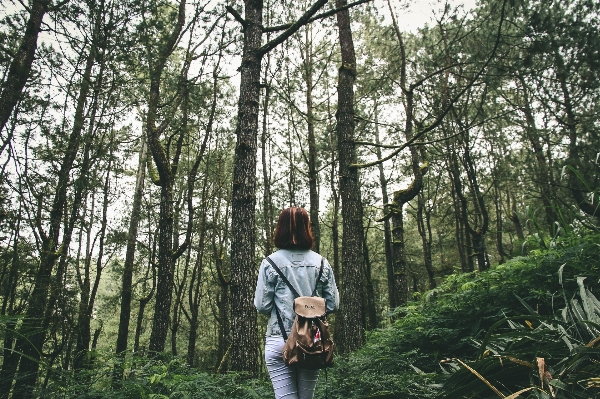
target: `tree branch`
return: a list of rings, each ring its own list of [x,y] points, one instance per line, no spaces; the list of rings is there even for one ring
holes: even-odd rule
[[[361,0],[351,3],[339,8],[333,9],[324,13],[319,14],[309,19],[307,23],[313,22],[336,14],[339,12],[367,2],[372,1],[373,0]],[[289,23],[285,24],[271,27],[263,28],[263,32],[275,32],[290,28],[293,24]]]
[[[317,0],[310,9],[309,9],[294,23],[277,37],[261,47],[256,51],[259,56],[261,56],[267,53],[278,45],[282,43],[289,37],[297,31],[299,30],[299,28],[308,23],[311,17],[321,8],[326,4],[328,0]]]
[[[247,26],[247,23],[245,19],[234,9],[230,6],[226,6],[226,10],[242,25],[245,30]]]
[[[480,70],[475,75],[469,83],[452,99],[448,105],[433,123],[416,134],[409,140],[398,148],[398,149],[382,159],[366,164],[356,164],[350,165],[350,167],[361,168],[365,168],[377,165],[394,157],[421,137],[439,126],[445,117],[455,104],[466,91],[470,89],[483,73],[489,64],[495,56],[500,43],[501,31],[503,25],[507,0],[504,0],[502,6],[499,25],[498,26],[496,39],[494,46],[490,55]]]

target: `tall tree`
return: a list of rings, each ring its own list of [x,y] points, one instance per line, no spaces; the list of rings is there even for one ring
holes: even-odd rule
[[[16,343],[16,352],[21,354],[14,390],[16,396],[27,398],[31,397],[38,374],[42,349],[47,331],[41,327],[45,316],[52,273],[57,260],[68,251],[72,236],[73,222],[78,219],[82,191],[77,190],[69,215],[71,222],[62,232],[64,218],[67,213],[69,183],[79,149],[86,120],[86,106],[91,87],[93,69],[102,51],[102,44],[108,38],[101,34],[104,20],[100,17],[100,9],[90,9],[93,29],[85,57],[85,65],[79,86],[73,124],[61,162],[47,228],[43,228],[41,218],[36,221],[37,233],[42,243],[39,266],[35,278],[35,282],[28,306],[25,319],[20,330],[20,338]],[[13,378],[15,370],[3,367],[2,378],[10,382]],[[5,398],[10,389],[0,392]]]
[[[262,33],[270,29],[262,27],[263,17],[263,0],[244,0],[244,19],[231,7],[227,8],[243,26],[244,32],[240,87],[236,133],[237,138],[233,176],[232,201],[232,231],[236,232],[237,239],[232,241],[231,256],[232,273],[231,286],[231,295],[235,300],[231,310],[232,344],[229,362],[230,370],[258,372],[258,343],[256,315],[252,302],[256,280],[255,251],[255,222],[257,143],[260,88],[261,63],[265,54],[286,40],[302,26],[328,1],[318,0],[296,22],[270,31],[286,30],[262,46]]]
[[[363,259],[363,230],[359,179],[358,168],[351,166],[356,164],[357,158],[355,144],[354,82],[356,75],[356,58],[351,28],[351,23],[349,10],[345,9],[337,13],[338,30],[342,64],[339,68],[338,81],[338,106],[336,115],[337,123],[336,131],[337,139],[340,181],[339,188],[342,205],[343,232],[342,241],[342,282],[339,314],[336,319],[336,339],[341,353],[347,353],[359,348],[364,342],[364,331],[362,301],[362,279],[361,266]],[[347,5],[346,0],[336,0],[336,7],[341,8]]]
[[[28,6],[29,17],[24,34],[18,49],[14,55],[5,79],[2,83],[2,90],[0,94],[0,132],[3,131],[15,107],[18,103],[26,83],[29,78],[37,47],[38,36],[40,31],[44,15],[52,8],[52,0],[32,0]],[[63,5],[57,5],[58,8]]]
[[[121,302],[117,340],[115,349],[118,359],[115,363],[114,380],[116,381],[122,378],[123,371],[122,364],[127,347],[129,330],[129,325],[131,313],[132,287],[135,262],[135,256],[138,234],[138,230],[141,213],[141,209],[145,178],[147,154],[147,143],[145,133],[140,137],[140,147],[136,177],[136,182],[133,195],[133,200],[127,236],[127,244],[122,278],[121,295]]]

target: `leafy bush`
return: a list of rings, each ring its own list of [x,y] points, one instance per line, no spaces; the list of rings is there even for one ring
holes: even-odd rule
[[[329,398],[422,398],[435,397],[458,398],[462,397],[479,398],[489,393],[493,396],[498,396],[470,371],[449,359],[476,359],[482,355],[482,342],[488,342],[499,351],[507,342],[492,341],[490,337],[510,318],[521,321],[517,330],[504,331],[506,338],[515,340],[513,348],[520,347],[535,352],[539,341],[548,344],[544,349],[556,356],[566,355],[555,315],[558,309],[564,309],[571,300],[558,292],[578,292],[577,277],[582,275],[599,276],[600,236],[588,236],[575,241],[556,241],[552,249],[535,251],[530,256],[517,258],[483,273],[456,274],[451,276],[438,288],[423,295],[419,301],[397,309],[390,316],[395,320],[391,327],[371,332],[364,347],[350,356],[339,360],[337,365],[329,374]],[[526,386],[536,369],[523,373],[523,364],[503,360],[503,384],[516,383],[509,391],[516,392],[518,386]],[[589,372],[597,349],[585,350],[591,364],[583,362],[581,355],[575,364],[582,367],[581,373]],[[463,391],[464,397],[452,390],[467,381],[473,385]],[[479,361],[493,361],[496,367],[500,360],[484,350],[485,355]],[[536,314],[522,318],[524,304]],[[588,293],[598,288],[598,281],[589,281]],[[548,320],[555,320],[556,330],[547,329]],[[531,338],[520,339],[521,334],[535,332]],[[524,320],[537,323],[532,330]],[[524,361],[533,365],[536,357]],[[555,367],[556,362],[547,360],[548,365]],[[319,392],[324,390],[320,381]],[[562,280],[558,278],[560,269]]]
[[[174,359],[170,361],[154,361],[146,360],[139,368],[131,370],[129,377],[122,382],[116,389],[111,389],[109,382],[109,373],[103,378],[97,378],[92,386],[88,383],[75,380],[68,380],[63,386],[51,385],[40,397],[49,399],[64,398],[99,399],[172,399],[215,399],[238,398],[246,399],[273,398],[273,390],[269,380],[250,378],[246,375],[238,373],[218,374],[203,372],[190,368],[180,359]]]
[[[327,396],[332,399],[385,398],[483,398],[518,394],[538,398],[583,398],[600,397],[599,341],[600,323],[591,316],[600,317],[600,308],[594,293],[599,289],[599,280],[582,278],[582,276],[600,276],[600,235],[555,240],[551,249],[533,251],[528,257],[517,258],[485,272],[451,275],[436,289],[421,296],[418,300],[389,314],[391,326],[368,332],[366,346],[348,356],[338,356],[335,367],[321,374],[317,388],[316,399]],[[273,398],[271,382],[266,378],[253,379],[241,374],[232,373],[223,375],[199,372],[186,366],[182,360],[150,361],[146,359],[134,366],[119,388],[113,390],[110,385],[111,364],[90,372],[89,378],[73,379],[69,374],[56,379],[40,396],[44,398],[191,398]]]
[[[502,390],[507,390],[512,394],[527,393],[529,398],[587,398],[600,396],[600,302],[584,285],[584,277],[578,277],[579,291],[569,300],[563,290],[565,306],[557,315],[541,316],[524,302],[529,314],[522,316],[506,318],[494,324],[481,343],[477,360],[468,364],[459,360],[454,361],[448,364],[456,371],[445,385],[443,398],[476,397],[480,398],[495,397]]]

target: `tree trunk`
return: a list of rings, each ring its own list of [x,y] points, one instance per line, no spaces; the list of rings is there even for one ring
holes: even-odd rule
[[[600,208],[598,205],[599,196],[597,190],[592,190],[586,186],[587,182],[581,180],[585,178],[580,157],[580,146],[578,143],[578,132],[580,124],[575,114],[573,101],[567,83],[567,72],[565,67],[563,58],[558,49],[558,45],[553,41],[554,53],[554,57],[556,66],[555,71],[563,97],[560,103],[564,108],[564,112],[566,115],[566,120],[557,119],[566,129],[569,139],[567,165],[574,169],[568,175],[569,187],[572,195],[580,210],[588,215],[596,218],[597,222],[600,222]],[[585,193],[592,192],[591,200],[585,199]]]
[[[365,283],[365,287],[366,307],[365,312],[367,317],[366,318],[365,328],[368,330],[372,330],[376,328],[378,323],[375,299],[375,293],[372,276],[372,266],[367,243],[369,227],[365,228],[363,244],[364,252],[363,268]]]
[[[307,120],[308,142],[309,151],[308,158],[309,195],[310,199],[310,218],[311,228],[314,240],[313,250],[320,253],[320,233],[319,210],[318,178],[317,163],[317,154],[315,138],[315,133],[313,109],[313,73],[314,65],[312,47],[312,31],[309,26],[305,29],[306,50],[305,59],[306,93]]]
[[[147,155],[147,143],[145,135],[141,134],[141,146],[138,161],[138,168],[136,178],[136,185],[134,190],[133,201],[129,224],[126,253],[123,269],[121,295],[121,306],[120,311],[118,333],[115,352],[118,357],[115,363],[113,378],[114,381],[122,379],[123,373],[123,363],[128,341],[129,326],[131,313],[132,285],[135,262],[135,255],[137,240],[141,206],[143,196]]]
[[[339,69],[338,84],[337,136],[340,183],[339,189],[342,202],[343,235],[342,240],[342,280],[340,306],[340,310],[336,320],[336,336],[339,349],[341,353],[348,353],[361,347],[364,342],[363,314],[361,305],[363,301],[362,295],[361,268],[363,257],[363,235],[358,168],[350,166],[357,162],[355,145],[354,118],[354,84],[356,73],[356,60],[350,22],[349,11],[346,9],[337,13],[337,19],[342,60],[342,64]],[[347,5],[346,0],[336,0],[336,9]]]
[[[408,295],[408,278],[406,268],[407,266],[405,252],[404,227],[404,222],[402,213],[404,204],[394,200],[394,206],[395,210],[392,214],[392,232],[394,257],[393,266],[393,287],[394,285],[393,300],[395,306],[401,306],[407,303]]]
[[[0,132],[3,131],[15,107],[20,100],[22,92],[29,77],[36,52],[38,35],[41,30],[41,26],[43,18],[51,3],[49,0],[32,0],[29,6],[29,19],[27,23],[25,32],[18,49],[9,67],[6,79],[3,83],[3,89],[0,95]]]
[[[271,198],[270,183],[271,170],[270,165],[267,161],[267,143],[268,139],[267,122],[270,94],[270,85],[266,83],[265,96],[263,103],[263,121],[262,125],[261,150],[263,181],[263,217],[265,236],[265,256],[270,255],[273,251],[273,229],[272,225],[273,215],[273,207]],[[270,56],[267,54],[267,65],[265,73],[265,81],[270,62]]]
[[[194,367],[195,359],[195,354],[196,344],[199,322],[199,315],[200,297],[202,282],[202,272],[203,268],[202,255],[202,251],[198,250],[188,290],[188,303],[190,310],[190,318],[189,316],[190,329],[188,338],[187,363],[190,367]]]
[[[152,251],[151,257],[143,286],[146,287],[146,283],[148,279],[148,272],[152,271],[152,284],[150,292],[144,297],[140,299],[138,314],[137,318],[135,334],[134,339],[134,353],[138,354],[140,352],[140,348],[139,344],[141,333],[142,328],[142,324],[146,306],[150,302],[154,295],[156,287],[156,269],[154,265],[155,264],[154,260],[156,251],[156,243],[154,243]]]
[[[507,201],[509,212],[509,218],[513,223],[517,236],[519,240],[525,240],[524,236],[522,224],[519,216],[517,212],[516,200],[513,193],[507,192]]]
[[[229,369],[235,371],[248,371],[252,373],[258,373],[258,341],[256,312],[253,305],[253,296],[256,283],[255,270],[255,224],[256,162],[260,73],[262,54],[256,51],[261,46],[263,9],[263,0],[245,0],[245,18],[247,25],[244,32],[244,43],[241,70],[240,92],[238,106],[238,122],[236,130],[237,141],[235,151],[235,162],[233,176],[232,203],[232,231],[236,232],[236,239],[232,241],[231,252],[231,294],[233,299],[231,311],[232,345],[229,360]]]
[[[428,276],[429,289],[433,289],[436,288],[436,284],[434,276],[432,257],[432,235],[430,221],[430,212],[424,208],[426,207],[424,194],[421,191],[418,195],[417,216],[418,231],[422,239],[422,244],[423,248],[425,268]]]
[[[494,183],[495,193],[494,202],[496,214],[496,242],[499,256],[500,256],[499,264],[502,264],[506,261],[507,255],[504,249],[503,240],[503,226],[501,206],[501,196],[500,191],[497,186],[498,184],[495,178]]]
[[[151,60],[149,75],[150,81],[148,108],[146,120],[146,131],[148,138],[148,146],[157,169],[159,178],[155,183],[160,186],[160,195],[158,231],[159,231],[158,248],[157,278],[155,308],[149,344],[149,356],[155,356],[164,350],[169,327],[172,298],[173,280],[175,261],[183,252],[180,248],[173,248],[173,226],[174,220],[173,197],[173,186],[186,128],[187,118],[182,118],[184,124],[181,128],[172,159],[167,158],[171,151],[166,151],[159,138],[166,128],[167,124],[156,125],[160,100],[160,90],[163,74],[168,58],[174,50],[184,25],[186,0],[181,0],[179,5],[177,21],[156,58],[156,61]],[[184,83],[178,96],[178,100],[185,97],[187,91]],[[181,78],[185,83],[187,78],[185,69]],[[177,107],[177,102],[173,107]]]
[[[229,368],[234,371],[247,371],[254,374],[258,371],[258,342],[256,312],[253,305],[254,288],[256,283],[255,266],[255,226],[257,142],[258,130],[258,109],[260,98],[260,84],[261,62],[264,55],[288,38],[302,26],[325,4],[327,0],[319,0],[293,24],[278,36],[261,47],[263,25],[263,0],[245,0],[244,24],[244,42],[240,75],[240,92],[238,104],[238,116],[236,130],[236,143],[232,190],[232,231],[236,231],[236,239],[232,241],[231,252],[231,296],[236,299],[232,304],[231,313],[232,343],[229,361]],[[238,14],[229,6],[228,12]],[[243,19],[237,15],[238,20]]]
[[[394,192],[394,199],[392,213],[393,225],[392,236],[393,234],[394,278],[395,301],[396,306],[401,306],[407,303],[408,286],[407,263],[405,252],[404,232],[403,209],[404,205],[414,198],[421,191],[423,184],[423,176],[426,172],[428,167],[427,162],[422,166],[420,164],[420,158],[426,161],[424,150],[421,155],[415,146],[410,146],[411,162],[411,166],[414,178],[410,185],[405,189]],[[413,88],[408,89],[406,79],[406,59],[404,41],[396,21],[395,15],[392,9],[390,1],[388,0],[388,5],[391,13],[394,30],[398,41],[401,60],[401,69],[400,84],[404,97],[404,105],[406,116],[404,135],[407,142],[413,139],[413,124],[414,110],[413,97],[414,95]]]
[[[466,268],[463,264],[463,272],[471,272],[474,270],[473,255],[472,257],[473,246],[471,240],[471,235],[469,232],[469,226],[467,205],[467,201],[463,194],[459,168],[456,154],[454,150],[450,149],[451,153],[450,157],[451,159],[449,171],[453,185],[453,191],[456,197],[455,206],[455,215],[457,219],[457,229],[461,228],[459,236],[464,239],[464,259],[466,263]]]
[[[556,194],[553,188],[553,176],[544,152],[543,145],[540,141],[540,135],[535,123],[535,119],[531,108],[528,89],[523,78],[519,77],[523,92],[523,99],[522,110],[525,116],[526,124],[525,130],[527,138],[532,146],[536,163],[535,173],[536,175],[535,182],[540,191],[540,198],[543,204],[546,222],[549,233],[553,235],[554,222],[558,220],[555,210],[556,202]]]
[[[10,268],[2,305],[2,316],[8,316],[4,329],[3,359],[2,368],[0,372],[2,376],[8,375],[13,376],[17,368],[20,355],[13,352],[16,336],[17,320],[10,317],[16,315],[15,306],[16,293],[18,282],[18,275],[20,263],[19,250],[18,246],[20,235],[20,223],[22,214],[19,210],[16,226],[10,226],[14,228],[12,256]],[[0,398],[7,398],[12,385],[12,378],[6,379],[0,377]]]
[[[472,236],[474,249],[479,271],[487,270],[490,267],[485,242],[485,236],[487,232],[489,224],[489,218],[483,195],[480,190],[474,163],[469,150],[470,142],[468,134],[468,130],[464,129],[459,122],[459,128],[465,132],[464,145],[464,154],[463,159],[468,178],[470,185],[470,190],[473,197],[474,207],[476,216],[475,227],[472,227],[468,220],[466,226],[469,233]]]
[[[390,308],[392,309],[396,307],[395,296],[393,259],[391,233],[389,213],[391,213],[387,188],[387,180],[384,172],[383,163],[379,163],[378,166],[380,183],[382,195],[384,219],[383,218],[384,228],[384,236],[386,263],[386,267],[388,287],[388,299]],[[375,142],[378,146],[376,148],[377,159],[380,160],[382,159],[381,147],[379,147],[380,143],[378,116],[378,103],[374,98],[374,105],[373,107],[375,128]]]
[[[22,353],[14,389],[13,397],[30,398],[37,379],[42,349],[46,334],[46,330],[40,329],[41,323],[44,319],[45,312],[48,301],[47,295],[51,282],[52,271],[57,260],[69,247],[71,236],[65,232],[61,244],[60,237],[60,230],[67,200],[68,183],[70,179],[70,174],[78,151],[85,122],[85,105],[89,94],[91,73],[97,55],[96,43],[92,42],[87,56],[85,69],[81,80],[73,126],[62,161],[50,216],[50,224],[48,234],[43,231],[41,226],[38,226],[39,234],[42,239],[42,251],[40,255],[40,265],[37,271],[29,305],[20,332],[20,337],[16,344],[16,353]],[[100,22],[97,18],[94,28],[96,38],[100,26]],[[1,377],[12,380],[13,376],[6,374]],[[78,203],[74,202],[74,206],[79,207]],[[58,251],[60,242],[62,250]]]
[[[339,287],[343,284],[340,273],[339,250],[339,220],[340,198],[336,184],[337,177],[336,170],[336,153],[337,149],[336,142],[337,141],[333,131],[332,115],[330,102],[328,97],[327,104],[330,138],[330,162],[331,166],[330,173],[330,184],[331,194],[330,201],[333,202],[331,231],[332,237],[333,263],[332,265],[335,279]]]

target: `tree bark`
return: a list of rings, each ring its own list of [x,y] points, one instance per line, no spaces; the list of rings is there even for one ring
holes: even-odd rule
[[[332,215],[332,224],[331,229],[332,239],[333,261],[332,265],[335,279],[339,287],[343,284],[340,273],[339,250],[339,222],[340,198],[336,184],[337,177],[336,172],[336,163],[337,141],[333,131],[332,115],[330,102],[328,97],[327,104],[328,116],[329,124],[328,128],[330,133],[330,162],[331,166],[330,173],[330,182],[331,196],[329,200],[333,202]]]
[[[522,224],[519,216],[517,212],[516,200],[513,193],[507,192],[507,203],[509,211],[509,218],[512,222],[514,226],[517,236],[519,240],[525,240],[524,236]]]
[[[15,305],[16,293],[18,282],[18,274],[20,263],[19,250],[18,246],[20,234],[20,230],[21,212],[19,211],[16,225],[10,227],[14,227],[13,251],[6,290],[3,297],[2,312],[2,316],[9,316],[6,322],[5,328],[3,350],[3,361],[0,375],[5,376],[11,376],[11,378],[0,378],[0,398],[8,398],[12,383],[12,378],[17,370],[20,354],[14,352],[14,346],[17,336],[16,332],[17,324],[17,320],[9,317],[16,315]]]
[[[428,166],[423,151],[421,155],[415,146],[410,146],[411,164],[413,175],[413,180],[406,189],[396,191],[393,195],[392,219],[393,227],[392,233],[393,237],[394,273],[394,293],[396,306],[401,306],[407,303],[408,288],[407,263],[405,252],[405,246],[403,212],[404,205],[414,198],[421,191],[423,184],[423,175],[427,172]],[[404,105],[406,116],[404,135],[407,142],[413,139],[413,129],[414,107],[413,98],[414,94],[412,86],[408,89],[406,79],[406,58],[404,41],[396,20],[390,1],[388,0],[388,5],[391,13],[394,30],[397,38],[400,52],[401,62],[401,67],[400,86],[404,96]],[[422,157],[425,162],[423,166],[419,164]]]
[[[146,296],[140,299],[138,312],[136,324],[136,328],[134,338],[134,353],[139,354],[140,352],[140,348],[139,343],[142,330],[142,326],[146,305],[153,299],[156,288],[156,268],[155,264],[156,252],[156,240],[154,240],[153,247],[150,255],[150,259],[147,271],[144,282],[143,287],[146,288],[149,273],[152,272],[152,285],[150,290]]]
[[[240,91],[238,105],[238,114],[236,130],[236,143],[232,190],[232,231],[236,231],[236,239],[232,241],[231,252],[232,275],[230,289],[233,298],[231,312],[232,343],[229,359],[229,369],[235,371],[247,371],[254,374],[258,372],[258,342],[256,312],[253,305],[254,288],[256,283],[255,248],[256,162],[260,92],[261,59],[266,54],[303,26],[328,0],[318,0],[293,24],[274,39],[261,46],[263,27],[263,0],[245,0],[245,19],[243,19],[244,35],[242,62],[240,69]]]
[[[501,204],[501,195],[500,191],[498,187],[497,179],[494,179],[494,189],[495,191],[494,202],[496,214],[496,241],[498,253],[500,257],[499,264],[503,264],[508,256],[504,249],[503,238],[504,231],[503,230],[503,226]]]
[[[136,185],[134,190],[133,201],[129,224],[126,253],[122,278],[121,301],[118,332],[115,352],[118,357],[114,367],[113,381],[120,380],[123,375],[123,363],[128,341],[129,327],[131,312],[132,286],[139,221],[144,188],[144,183],[146,175],[147,145],[145,134],[141,135],[140,151],[138,161],[138,168],[136,176]]]
[[[425,198],[423,193],[421,191],[418,196],[417,217],[418,230],[422,240],[425,268],[428,276],[429,289],[433,289],[436,288],[436,283],[434,278],[434,274],[432,256],[432,235],[430,221],[430,211],[426,210]]]
[[[34,286],[28,308],[20,332],[21,338],[17,340],[16,347],[17,353],[21,353],[21,359],[13,392],[15,397],[30,398],[37,379],[42,348],[47,332],[39,327],[43,321],[48,300],[48,292],[51,282],[52,271],[57,259],[67,251],[71,238],[71,234],[66,232],[60,241],[60,231],[67,201],[68,184],[70,179],[70,175],[78,151],[85,122],[85,106],[90,89],[91,72],[97,56],[96,43],[92,41],[86,60],[86,64],[80,85],[73,126],[61,164],[56,189],[50,214],[50,223],[47,235],[41,226],[41,219],[38,223],[38,233],[42,239],[42,251],[40,255],[40,265],[36,273]],[[100,20],[95,20],[93,40],[97,38],[100,26]],[[1,377],[12,380],[13,376],[8,374]],[[74,202],[74,206],[79,207],[78,203]]]
[[[310,218],[311,228],[314,240],[313,250],[320,253],[320,233],[319,210],[318,178],[317,163],[317,154],[315,136],[315,131],[313,109],[313,74],[314,64],[312,48],[312,39],[311,35],[312,31],[309,25],[305,31],[306,50],[305,59],[306,93],[307,121],[308,143],[309,150],[308,157],[308,167],[310,207]]]
[[[155,308],[149,346],[149,353],[152,357],[164,351],[169,326],[172,298],[173,280],[175,260],[183,253],[182,248],[173,248],[173,224],[174,220],[173,197],[173,191],[174,177],[176,173],[186,128],[187,119],[183,117],[183,124],[176,145],[172,160],[168,158],[168,153],[159,139],[167,126],[163,121],[160,126],[156,126],[160,98],[160,88],[163,72],[169,57],[174,50],[185,21],[185,10],[186,0],[180,1],[177,20],[155,60],[150,60],[150,86],[148,108],[146,119],[146,131],[148,138],[148,145],[159,176],[159,181],[154,182],[160,186],[160,204],[158,228],[159,233],[158,248],[157,278]],[[183,98],[186,90],[184,82],[183,93],[179,94],[174,106]],[[182,78],[185,82],[186,78],[184,70]]]
[[[236,232],[237,239],[232,241],[231,252],[231,286],[232,304],[231,313],[232,345],[229,360],[229,369],[235,371],[248,371],[252,373],[258,373],[258,341],[256,312],[253,305],[253,296],[256,283],[255,270],[255,241],[256,161],[260,75],[262,55],[257,50],[261,45],[263,10],[263,0],[245,0],[245,18],[246,22],[241,70],[240,92],[238,106],[238,122],[236,130],[237,141],[235,151],[235,164],[233,174],[232,203],[232,231]]]
[[[356,59],[350,22],[349,11],[346,9],[337,13],[337,20],[342,60],[342,64],[339,69],[338,84],[337,136],[340,180],[339,189],[342,202],[343,233],[342,240],[342,280],[340,304],[340,310],[336,320],[336,337],[340,353],[348,353],[361,347],[364,342],[363,314],[362,307],[363,300],[362,296],[361,265],[363,258],[363,237],[362,218],[360,206],[360,190],[358,172],[357,167],[351,167],[357,160],[355,144],[354,105],[354,84],[356,73]],[[336,8],[343,7],[348,3],[344,0],[336,0]]]
[[[270,88],[269,84],[265,84],[265,97],[263,103],[263,118],[261,144],[261,153],[263,180],[263,219],[265,235],[265,248],[264,255],[267,256],[273,252],[273,229],[272,225],[273,215],[273,208],[270,189],[271,163],[267,161],[267,144],[268,138],[267,123],[270,95]],[[270,56],[267,54],[267,65],[265,73],[265,81],[270,62]]]
[[[540,191],[540,198],[543,204],[546,222],[549,233],[553,235],[554,222],[558,220],[555,210],[556,202],[556,193],[553,188],[554,182],[552,171],[546,158],[542,143],[540,141],[540,135],[535,123],[535,119],[531,108],[529,94],[525,81],[522,77],[517,77],[521,84],[523,95],[522,110],[525,116],[526,123],[525,132],[528,140],[532,147],[537,167],[535,168],[536,176],[536,184]]]
[[[383,163],[379,163],[378,166],[380,183],[382,195],[384,219],[383,218],[384,228],[384,236],[386,263],[388,294],[388,300],[390,308],[392,309],[396,307],[395,299],[393,257],[390,218],[386,216],[390,213],[390,206],[387,188],[387,180],[384,172]],[[378,116],[378,104],[375,98],[373,107],[375,128],[375,143],[377,144],[376,151],[377,159],[381,161],[382,157],[381,147],[379,147],[380,143]]]
[[[17,51],[9,67],[3,89],[0,95],[0,132],[3,131],[15,107],[20,100],[22,92],[29,77],[36,51],[38,35],[41,30],[41,26],[44,15],[48,11],[51,1],[47,0],[32,0],[29,6],[29,17],[24,35]]]
[[[368,226],[364,231],[363,249],[364,248],[363,254],[364,258],[363,262],[364,284],[365,289],[366,305],[364,310],[366,315],[365,322],[365,329],[372,330],[376,328],[378,323],[375,297],[375,293],[372,275],[372,265],[369,253],[368,244],[368,233],[370,226]]]

